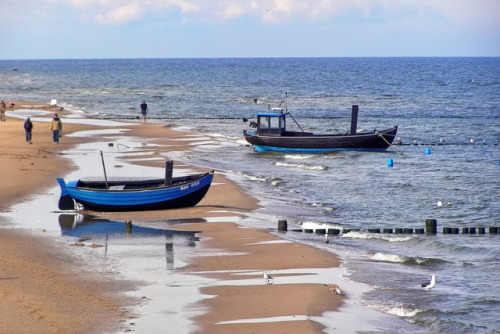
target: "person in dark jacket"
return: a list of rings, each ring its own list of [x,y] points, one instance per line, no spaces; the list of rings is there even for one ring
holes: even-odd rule
[[[33,125],[29,117],[28,117],[25,122],[24,125],[26,141],[31,144],[32,144],[32,133]]]

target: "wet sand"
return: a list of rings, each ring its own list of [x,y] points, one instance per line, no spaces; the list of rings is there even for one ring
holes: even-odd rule
[[[204,295],[213,297],[205,299],[197,307],[206,312],[192,319],[198,328],[190,332],[217,333],[237,332],[242,333],[264,332],[275,333],[320,333],[324,325],[309,318],[338,310],[344,297],[331,294],[322,283],[340,283],[338,275],[329,281],[313,279],[317,268],[335,268],[339,266],[338,258],[326,251],[295,243],[284,243],[276,236],[264,230],[248,228],[222,219],[208,223],[188,223],[175,226],[176,229],[198,231],[202,248],[207,251],[217,250],[221,256],[193,256],[181,271],[214,279],[222,283],[198,287]],[[137,288],[138,282],[124,282],[98,272],[82,272],[77,260],[64,252],[65,245],[53,246],[41,234],[9,229],[9,223],[0,218],[0,252],[2,259],[0,278],[0,294],[5,297],[0,301],[0,333],[12,323],[6,319],[21,319],[22,326],[10,332],[71,333],[107,332],[133,330],[134,304],[147,302],[131,298],[126,293]],[[53,144],[47,122],[35,122],[32,145],[25,142],[22,120],[10,118],[0,124],[0,162],[3,180],[0,195],[0,209],[3,213],[12,205],[36,195],[38,191],[54,186],[55,178],[76,169],[70,160],[58,154],[86,141],[101,141],[105,139],[67,136],[70,132],[95,129],[93,125],[71,124],[63,119],[63,136],[60,144]],[[243,190],[216,170],[214,183],[206,197],[194,208],[160,211],[121,213],[108,213],[101,215],[110,219],[144,222],[161,219],[188,218],[251,216],[258,207],[258,202],[243,192]],[[122,162],[154,167],[164,167],[161,152],[185,151],[196,144],[196,137],[189,133],[172,130],[168,125],[159,123],[123,122],[122,127],[127,129],[127,135],[153,145],[148,147],[149,156],[159,158],[141,160],[124,157]],[[262,273],[270,270],[275,277],[272,284],[265,284]],[[274,321],[258,321],[259,318],[285,317]],[[205,170],[190,165],[189,170]]]

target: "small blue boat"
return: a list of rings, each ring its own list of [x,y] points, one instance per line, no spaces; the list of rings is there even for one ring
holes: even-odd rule
[[[213,180],[214,170],[208,172],[177,177],[173,177],[167,172],[166,178],[156,179],[118,178],[82,179],[67,182],[62,178],[57,179],[61,189],[61,196],[59,203],[59,210],[76,210],[75,202],[83,206],[85,210],[104,211],[136,211],[169,209],[195,206],[204,198]]]

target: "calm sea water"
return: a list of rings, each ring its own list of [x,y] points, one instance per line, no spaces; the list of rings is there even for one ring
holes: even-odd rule
[[[500,235],[442,235],[442,227],[487,227],[500,225],[500,58],[277,58],[272,59],[164,59],[0,61],[0,94],[3,99],[48,102],[55,97],[65,108],[89,117],[130,119],[138,116],[139,102],[144,99],[149,104],[151,121],[165,121],[186,129],[213,135],[216,141],[200,146],[179,158],[201,166],[216,168],[237,181],[263,204],[262,212],[269,215],[269,221],[252,222],[258,227],[275,228],[277,219],[286,219],[293,225],[307,224],[313,227],[328,224],[346,229],[387,228],[423,228],[425,219],[437,218],[439,234],[435,236],[351,232],[331,239],[330,245],[323,245],[321,235],[289,232],[284,237],[335,251],[343,258],[346,278],[373,287],[362,296],[362,305],[396,316],[394,323],[379,324],[382,332],[443,333],[500,333]],[[247,125],[241,121],[267,109],[267,104],[277,105],[283,98],[288,91],[288,107],[303,128],[319,132],[346,131],[350,128],[350,108],[355,103],[360,109],[358,128],[379,129],[400,125],[398,135],[404,144],[386,153],[342,152],[315,155],[257,154],[243,141],[242,131]],[[435,273],[438,277],[436,289],[424,292],[418,285]],[[394,159],[394,168],[387,167],[387,159]]]

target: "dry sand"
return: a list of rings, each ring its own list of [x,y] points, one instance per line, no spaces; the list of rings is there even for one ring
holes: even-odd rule
[[[0,188],[0,255],[2,259],[0,277],[0,332],[75,333],[120,332],[132,330],[127,322],[135,315],[126,311],[138,301],[125,297],[125,292],[133,289],[139,283],[118,281],[101,273],[83,272],[76,259],[64,252],[65,245],[55,246],[40,235],[20,230],[9,230],[9,224],[1,215],[9,206],[29,198],[36,190],[54,186],[55,178],[76,168],[59,153],[87,139],[62,136],[60,144],[53,144],[48,123],[34,123],[33,144],[24,142],[23,120],[9,118],[0,124],[0,161],[2,182]],[[200,287],[202,293],[216,297],[202,301],[207,312],[194,320],[203,333],[320,333],[323,327],[318,323],[310,320],[250,323],[238,323],[238,319],[299,315],[319,316],[324,312],[337,310],[344,297],[330,294],[324,284],[264,284],[256,286],[220,286]],[[266,270],[339,267],[339,260],[331,253],[297,243],[265,243],[279,238],[264,230],[243,228],[234,223],[214,222],[202,224],[182,224],[178,229],[203,231],[200,235],[202,248],[227,251],[227,256],[193,258],[183,270],[223,280],[236,279],[232,272],[251,270],[261,273]],[[242,189],[216,171],[215,184],[199,205],[193,208],[167,211],[169,218],[201,218],[221,215],[220,210],[226,210],[228,215],[250,215],[258,206],[257,201],[246,195]],[[164,124],[154,123],[139,124],[135,123],[126,135],[137,137],[172,150],[187,150],[189,134],[173,130]],[[165,211],[127,213],[105,213],[106,217],[119,220],[145,221],[165,218]],[[63,123],[63,134],[93,128],[87,125]],[[159,161],[139,162],[151,166],[161,166]],[[221,322],[236,320],[236,324],[217,324]],[[30,104],[17,102],[17,106]]]

